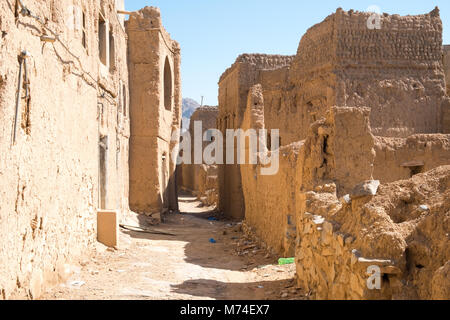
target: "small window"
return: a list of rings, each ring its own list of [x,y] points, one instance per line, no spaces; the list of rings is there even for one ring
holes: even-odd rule
[[[107,27],[105,19],[100,14],[99,19],[99,27],[98,31],[99,43],[99,57],[101,62],[105,65],[107,64],[107,37],[106,39],[107,33]]]
[[[164,105],[166,109],[166,110],[171,111],[172,109],[172,73],[169,60],[168,57],[166,57],[164,69]]]
[[[86,15],[84,9],[82,12],[82,44],[85,49],[87,49],[87,40],[86,23]]]
[[[109,38],[109,65],[110,71],[111,73],[115,71],[116,66],[115,59],[115,40],[114,35],[112,29],[112,27],[110,27]]]
[[[122,95],[123,101],[123,113],[124,117],[127,117],[127,96],[126,87],[127,86],[123,85]]]

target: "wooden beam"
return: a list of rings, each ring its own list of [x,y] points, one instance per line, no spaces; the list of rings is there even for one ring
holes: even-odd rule
[[[413,161],[407,162],[400,165],[402,167],[422,167],[426,164],[422,161],[419,161],[415,160]]]
[[[121,10],[117,10],[117,14],[120,14],[129,15],[133,13],[130,11]]]
[[[44,35],[40,37],[41,41],[46,42],[54,43],[56,40],[56,38],[54,37],[48,36],[44,36]]]

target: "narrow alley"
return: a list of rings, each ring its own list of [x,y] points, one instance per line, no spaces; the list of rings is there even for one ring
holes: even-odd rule
[[[239,224],[221,220],[211,208],[204,208],[196,198],[185,196],[180,198],[180,208],[183,214],[169,214],[161,225],[154,227],[148,227],[143,229],[166,233],[160,235],[128,230],[121,228],[120,237],[120,247],[115,250],[98,245],[92,258],[88,259],[73,270],[73,275],[65,282],[45,294],[41,299],[134,299],[168,300],[175,299],[191,300],[196,299],[259,299],[305,299],[304,293],[296,289],[294,281],[295,265],[277,266],[278,257],[270,255],[250,241],[246,239]],[[217,243],[210,243],[213,238]]]
[[[0,300],[150,300],[164,310],[174,300],[227,300],[324,300],[450,300],[450,64],[449,1],[395,5],[390,1],[366,8],[359,1],[306,5],[292,0],[282,5],[268,1],[229,1],[57,0],[0,0],[0,296]],[[171,308],[181,316],[194,314]]]

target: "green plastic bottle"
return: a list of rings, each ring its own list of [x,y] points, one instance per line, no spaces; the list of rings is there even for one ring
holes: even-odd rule
[[[280,265],[284,265],[293,264],[295,263],[295,258],[280,258],[278,261],[279,266]]]

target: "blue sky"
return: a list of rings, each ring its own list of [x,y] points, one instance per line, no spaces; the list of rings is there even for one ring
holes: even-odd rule
[[[172,37],[180,43],[182,52],[182,73],[183,97],[192,98],[200,102],[201,96],[205,97],[204,104],[217,106],[218,82],[221,75],[234,61],[240,53],[295,54],[301,37],[309,27],[320,22],[339,7],[348,10],[352,9],[364,11],[370,6],[376,5],[384,12],[404,15],[426,13],[439,6],[444,26],[444,44],[450,44],[450,1],[446,0],[425,1],[421,0],[333,0],[308,1],[294,0],[279,0],[275,1],[263,0],[126,0],[126,9],[132,11],[147,6],[155,6],[161,9],[163,24]]]

